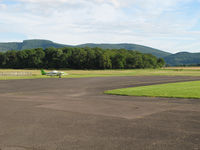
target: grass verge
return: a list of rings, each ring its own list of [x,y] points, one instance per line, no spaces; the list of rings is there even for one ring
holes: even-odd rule
[[[115,70],[61,70],[59,71],[63,71],[69,74],[70,75],[64,76],[62,77],[65,78],[73,78],[92,77],[98,77],[117,76],[200,76],[200,69],[198,68],[192,68],[192,70],[188,69],[182,69],[184,68],[179,69],[175,68],[165,68],[163,69],[139,69]],[[28,72],[32,73],[32,76],[0,76],[0,80],[22,79],[28,79],[47,78],[52,78],[48,76],[42,76],[40,72],[40,70],[32,70],[8,69],[0,69],[0,72]],[[47,72],[50,71],[52,70],[47,70]]]
[[[159,97],[178,98],[194,98],[199,99],[200,97],[200,81],[192,81],[188,82],[173,83],[165,84],[155,85],[136,87],[130,88],[118,89],[107,91],[104,92],[107,94],[121,95],[132,96],[142,96],[155,97]]]

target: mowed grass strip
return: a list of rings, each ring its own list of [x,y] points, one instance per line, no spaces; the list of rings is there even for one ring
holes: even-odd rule
[[[184,82],[174,83],[164,84],[145,86],[129,88],[118,89],[107,91],[104,92],[107,94],[121,95],[132,96],[142,96],[155,97],[159,97],[178,98],[194,98],[199,99],[200,97],[200,81],[192,81],[188,82]]]
[[[60,70],[58,71],[63,71],[69,74],[61,78],[75,78],[94,77],[99,77],[118,76],[200,76],[200,67],[196,67],[195,69],[193,68],[192,70],[186,69],[169,68],[159,69],[128,69],[120,70],[122,69],[104,70]],[[39,70],[18,69],[0,69],[0,73],[3,72],[3,73],[16,72],[28,72],[32,73],[32,76],[0,76],[0,80],[22,79],[28,79],[47,78],[59,78],[57,77],[42,76],[41,73],[42,72],[38,69]],[[53,70],[44,70],[47,72]]]

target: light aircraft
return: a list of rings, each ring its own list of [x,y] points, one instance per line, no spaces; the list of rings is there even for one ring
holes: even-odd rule
[[[50,72],[46,72],[42,69],[41,68],[41,73],[42,75],[53,76],[59,76],[60,79],[62,75],[68,75],[66,73],[58,71],[55,70]]]

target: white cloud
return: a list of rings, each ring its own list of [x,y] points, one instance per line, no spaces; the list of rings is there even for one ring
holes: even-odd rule
[[[191,51],[197,44],[195,44],[200,37],[199,32],[190,31],[191,29],[199,20],[198,16],[187,18],[184,16],[187,12],[185,10],[181,9],[182,5],[193,2],[190,0],[167,0],[163,1],[159,0],[55,0],[12,0],[16,2],[12,5],[2,3],[0,0],[0,33],[11,32],[23,34],[30,38],[40,38],[49,39],[58,42],[69,44],[76,44],[88,42],[93,42],[102,43],[109,42],[114,43],[121,42],[136,43],[175,52],[176,48],[180,48],[180,43],[184,44],[185,39],[194,39],[189,43],[185,43],[186,48],[191,47]],[[181,48],[184,50],[184,45]]]
[[[3,10],[7,9],[6,8],[6,5],[1,2],[3,1],[0,0],[0,11]]]
[[[6,5],[0,3],[0,10],[5,10],[6,9]]]

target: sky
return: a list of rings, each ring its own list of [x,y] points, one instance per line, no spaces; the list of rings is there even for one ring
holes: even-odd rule
[[[76,44],[91,43],[130,43],[148,46],[169,52],[174,53],[182,51],[195,52],[200,52],[200,0],[0,0],[0,42],[20,42],[27,39],[44,39],[51,40],[58,43],[76,45]]]

